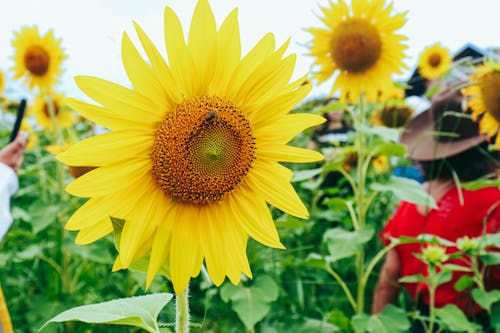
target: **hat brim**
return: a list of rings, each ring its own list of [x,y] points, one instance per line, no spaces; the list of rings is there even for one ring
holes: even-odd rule
[[[440,159],[455,155],[473,147],[487,140],[487,134],[480,135],[460,140],[452,140],[444,142],[438,141],[435,129],[432,115],[430,110],[426,110],[411,120],[407,125],[400,138],[400,142],[406,145],[407,149],[407,154],[410,159],[418,161],[428,161]]]

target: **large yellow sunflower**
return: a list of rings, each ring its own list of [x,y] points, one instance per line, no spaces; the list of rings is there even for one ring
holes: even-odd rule
[[[198,275],[204,260],[213,283],[220,285],[227,275],[234,284],[239,283],[242,273],[252,277],[245,250],[248,236],[270,247],[283,248],[267,205],[271,204],[289,214],[302,218],[308,218],[308,212],[290,183],[292,172],[278,162],[310,162],[322,159],[322,155],[314,151],[288,146],[287,142],[303,129],[323,123],[323,117],[307,114],[289,114],[289,110],[310,92],[310,84],[303,85],[304,77],[289,83],[295,65],[296,55],[283,56],[288,43],[276,49],[273,34],[267,34],[242,60],[237,13],[234,9],[218,29],[212,12],[207,0],[200,0],[194,11],[187,44],[179,19],[170,7],[165,8],[164,19],[168,65],[149,38],[136,23],[135,27],[148,61],[143,59],[125,33],[122,42],[123,65],[134,88],[127,88],[95,77],[76,77],[77,85],[100,105],[89,104],[70,98],[66,103],[89,119],[113,131],[71,145],[67,151],[58,155],[60,161],[73,166],[99,166],[66,186],[72,195],[91,198],[67,221],[66,229],[80,231],[75,242],[83,244],[92,242],[113,231],[109,216],[126,220],[121,234],[119,253],[114,269],[125,268],[142,255],[150,252],[147,284],[151,281],[164,262],[169,262],[174,291],[181,293],[191,278]]]
[[[357,102],[363,92],[367,97],[368,101],[375,101],[379,93],[392,88],[391,74],[398,73],[407,66],[403,65],[404,50],[408,47],[402,43],[407,38],[394,33],[406,23],[405,13],[392,15],[392,4],[385,6],[385,0],[352,0],[351,10],[343,0],[339,0],[337,4],[332,2],[330,7],[321,9],[325,17],[321,18],[326,27],[308,29],[314,38],[311,42],[309,55],[313,56],[318,69],[314,76],[320,83],[338,73],[331,93],[341,90],[341,100],[353,102]]]
[[[425,48],[420,55],[419,58],[418,70],[422,76],[427,79],[434,79],[438,78],[442,76],[450,70],[452,61],[449,50],[438,43],[432,45]]]
[[[33,113],[37,122],[40,126],[49,130],[54,130],[54,125],[61,128],[69,128],[74,122],[74,115],[62,102],[64,98],[64,95],[54,92],[50,92],[52,93],[39,95],[35,100],[33,107]],[[52,110],[54,113],[54,123],[50,115],[49,100],[51,101],[53,106]]]
[[[61,40],[54,37],[52,29],[43,36],[39,35],[38,27],[34,26],[32,27],[23,27],[20,32],[15,32],[15,37],[12,43],[15,50],[14,59],[15,63],[14,72],[14,79],[24,77],[25,82],[32,90],[36,85],[42,90],[48,89],[56,83],[62,71],[61,66],[63,61],[66,57],[61,46]]]
[[[498,93],[500,90],[500,62],[487,61],[482,65],[478,66],[472,75],[470,80],[472,84],[462,90],[462,94],[469,98],[468,105],[472,110],[472,114],[475,119],[480,118],[479,126],[481,133],[486,133],[490,138],[496,135],[495,146],[500,149],[500,135],[498,135],[500,124],[500,94]]]

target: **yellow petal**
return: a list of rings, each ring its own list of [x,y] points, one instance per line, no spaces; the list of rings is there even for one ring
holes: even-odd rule
[[[266,123],[262,126],[257,127],[254,131],[254,135],[262,141],[277,143],[286,143],[293,139],[297,134],[308,128],[319,125],[325,122],[325,118],[317,115],[309,114],[291,114],[285,116],[278,120],[272,123]]]
[[[280,241],[278,233],[270,212],[264,200],[256,193],[245,184],[241,184],[239,189],[228,197],[228,201],[234,217],[242,229],[244,229],[253,239],[267,246],[277,248],[285,248]]]
[[[116,130],[139,127],[147,128],[151,128],[155,124],[146,117],[142,117],[141,112],[119,112],[106,108],[82,102],[72,98],[66,98],[63,102],[71,108],[79,112],[84,117],[111,130]]]
[[[225,90],[233,73],[240,61],[241,53],[241,46],[238,19],[238,10],[234,9],[228,16],[223,23],[217,34],[217,60],[215,66],[215,73],[218,74],[214,76],[210,85],[208,93],[212,95]]]
[[[282,211],[300,218],[308,218],[309,214],[306,208],[293,187],[290,183],[287,173],[282,170],[284,167],[276,163],[265,162],[260,160],[255,160],[250,171],[245,178],[245,180],[252,190],[260,194],[268,202]]]
[[[130,181],[141,180],[143,176],[151,177],[146,174],[150,171],[151,165],[149,157],[148,159],[128,161],[126,164],[118,164],[100,167],[87,173],[84,175],[76,179],[66,187],[66,191],[71,194],[77,196],[82,197],[103,196],[117,191],[130,185]]]
[[[155,104],[147,98],[136,92],[114,83],[94,77],[84,76],[76,76],[75,81],[80,89],[86,94],[100,104],[112,110],[116,113],[121,113],[124,117],[129,118],[140,116],[146,121],[151,123],[155,123],[162,120],[165,110],[159,110]]]
[[[164,59],[158,50],[149,38],[138,24],[134,22],[134,25],[142,45],[150,61],[155,73],[156,78],[159,80],[163,87],[163,89],[167,95],[171,104],[175,104],[180,102],[182,98],[180,91],[173,77],[173,76]]]
[[[146,97],[160,108],[167,109],[170,107],[169,101],[162,87],[161,83],[157,80],[151,67],[147,64],[144,61],[126,33],[124,33],[122,40],[122,59],[128,78],[139,93]]]
[[[184,36],[181,24],[175,12],[170,8],[166,6],[164,14],[165,43],[170,66],[173,75],[183,95],[190,97],[196,95],[196,88],[195,84],[196,80],[196,76],[194,70],[194,66],[192,57],[185,43]]]
[[[193,57],[193,61],[195,68],[197,84],[201,86],[203,90],[197,93],[206,93],[206,89],[214,74],[214,65],[216,62],[217,51],[216,32],[216,25],[214,16],[207,0],[200,0],[196,6],[191,23],[188,42],[188,48]]]
[[[284,145],[284,144],[269,144],[265,144],[257,145],[256,156],[262,158],[280,162],[292,162],[299,163],[314,162],[318,161],[323,160],[323,155],[319,152],[307,149]]]
[[[71,146],[64,152],[57,155],[58,160],[68,165],[77,166],[100,166],[125,162],[131,159],[138,158],[148,158],[151,153],[153,141],[152,132],[138,131],[119,131],[111,132],[88,138]]]
[[[75,239],[75,244],[83,245],[91,243],[103,237],[112,232],[113,229],[111,221],[109,217],[107,217],[94,225],[90,227],[86,228],[80,230]]]
[[[128,267],[136,255],[141,246],[145,240],[153,237],[153,233],[160,223],[165,217],[171,201],[166,199],[164,194],[161,190],[157,189],[148,193],[140,198],[136,205],[135,209],[132,209],[126,217],[126,222],[123,228],[120,243],[120,252],[122,263],[125,267]]]
[[[198,233],[197,224],[204,222],[198,220],[198,208],[186,209],[182,206],[174,205],[169,216],[179,216],[173,224],[171,245],[170,252],[170,265],[172,282],[176,293],[179,294],[184,291],[191,277],[197,275],[200,270],[203,258],[198,239]]]

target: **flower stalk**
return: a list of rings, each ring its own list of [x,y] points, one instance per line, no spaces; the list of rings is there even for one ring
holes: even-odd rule
[[[176,326],[175,333],[189,333],[190,324],[189,313],[189,299],[188,301],[189,286],[187,286],[185,290],[181,294],[177,294],[176,299]]]

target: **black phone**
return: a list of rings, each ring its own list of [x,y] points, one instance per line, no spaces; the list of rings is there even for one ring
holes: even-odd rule
[[[17,110],[17,115],[9,141],[10,142],[14,141],[20,129],[21,125],[24,115],[26,107],[27,102],[26,99],[22,99],[19,106]]]

